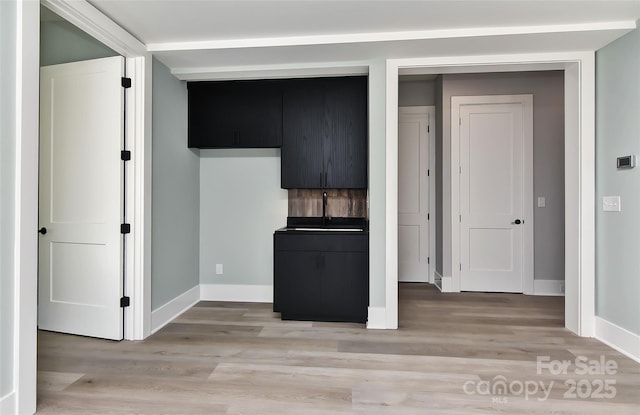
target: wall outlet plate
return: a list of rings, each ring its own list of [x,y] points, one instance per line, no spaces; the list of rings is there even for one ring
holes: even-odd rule
[[[223,273],[223,264],[216,264],[216,274],[218,275],[222,275]]]
[[[620,196],[603,196],[602,201],[602,207],[603,211],[614,212],[620,212],[621,210],[621,200]]]

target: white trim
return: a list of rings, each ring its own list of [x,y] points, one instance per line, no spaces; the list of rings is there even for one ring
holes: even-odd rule
[[[455,292],[460,292],[459,288],[454,288],[453,276],[442,276],[441,279],[441,292],[448,292],[446,293]]]
[[[102,43],[125,57],[131,57],[144,55],[148,52],[146,46],[116,23],[86,1],[50,0],[41,0],[41,4],[76,26]]]
[[[512,95],[451,96],[451,132],[450,136],[451,148],[450,162],[451,172],[451,217],[456,218],[461,214],[460,201],[460,175],[458,170],[460,165],[460,130],[459,119],[461,106],[469,104],[498,104],[517,103],[522,105],[523,111],[523,143],[522,190],[523,228],[521,257],[522,265],[522,293],[527,294],[533,294],[534,290],[534,225],[533,200],[533,94],[516,94]],[[451,245],[452,259],[452,272],[453,284],[459,292],[461,288],[461,272],[459,266],[455,266],[461,262],[461,252],[460,221],[452,219],[452,241]]]
[[[632,30],[636,28],[636,21],[615,21],[613,22],[568,24],[498,27],[488,27],[408,31],[357,33],[351,34],[299,36],[218,40],[153,43],[147,45],[149,52],[233,49],[315,45],[365,43],[414,40],[443,39],[497,36],[584,32],[605,31]]]
[[[170,73],[180,80],[193,81],[220,80],[257,79],[286,78],[297,78],[327,76],[338,76],[367,75],[369,72],[369,64],[365,62],[326,62],[324,63],[316,63],[304,65],[298,64],[266,65],[262,65],[231,67],[216,67],[204,68],[200,67],[188,68],[172,68]],[[162,55],[157,57],[162,61]]]
[[[564,296],[564,287],[565,285],[564,280],[551,280],[537,279],[533,281],[534,287],[532,293],[524,293],[540,296]]]
[[[386,69],[386,171],[386,219],[385,223],[386,247],[386,278],[385,291],[386,329],[398,329],[398,309],[397,305],[398,299],[398,81],[398,67],[391,64],[387,60]]]
[[[171,322],[180,315],[200,301],[200,285],[197,285],[155,310],[151,314],[151,334],[155,333],[163,327]]]
[[[12,391],[1,398],[0,399],[0,414],[12,414],[16,413],[16,392]]]
[[[617,350],[623,354],[639,363],[640,363],[640,335],[631,332],[596,315],[595,320],[595,337],[602,342],[611,347]]]
[[[367,329],[386,329],[386,311],[385,307],[368,307],[368,313],[367,326],[366,324]]]
[[[595,226],[595,191],[594,187],[595,166],[593,162],[595,145],[594,117],[595,99],[595,53],[593,51],[502,55],[464,56],[399,59],[387,60],[387,96],[392,98],[398,94],[398,69],[418,71],[423,74],[460,73],[498,71],[548,70],[553,65],[565,70],[565,256],[565,327],[579,335],[587,337],[593,336],[595,312],[595,272],[594,268]],[[387,107],[387,146],[397,145],[397,134],[392,131],[397,128],[397,121],[389,125],[394,120]],[[397,216],[397,202],[393,204],[393,195],[387,194],[386,222]],[[397,293],[392,291],[386,298],[387,313],[397,312]],[[387,267],[386,284],[397,281],[397,273]],[[397,253],[387,245],[386,255],[387,261],[394,258],[397,263]],[[392,171],[393,163],[386,163],[386,174],[398,175]]]
[[[251,285],[229,284],[200,284],[200,299],[203,301],[214,301],[245,302],[268,303],[273,302],[273,285]]]

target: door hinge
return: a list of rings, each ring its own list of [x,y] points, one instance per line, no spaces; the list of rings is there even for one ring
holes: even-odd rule
[[[428,212],[427,217],[428,222],[430,219],[430,215]]]
[[[427,132],[430,132],[430,125],[428,125],[427,128]]]
[[[130,297],[126,296],[122,296],[120,300],[120,307],[124,308],[125,307],[129,307],[130,305]]]
[[[430,257],[428,257],[427,260],[428,264],[430,264]]]
[[[123,161],[127,161],[131,160],[131,151],[126,150],[122,150],[124,151],[121,151],[121,160]]]
[[[459,119],[459,125],[462,125],[462,120],[460,116]]]
[[[463,173],[462,172],[462,169],[460,165],[459,167],[459,174]]]
[[[459,215],[459,222],[462,222],[462,215]]]
[[[460,272],[462,270],[462,266],[460,262],[459,267]]]
[[[121,80],[121,86],[124,88],[130,88],[132,84],[132,82],[131,78],[126,77],[122,77]]]
[[[121,233],[124,234],[129,234],[130,232],[130,224],[128,223],[123,223],[125,224],[121,224]]]
[[[427,171],[427,175],[429,178],[430,174],[430,169],[428,169]]]

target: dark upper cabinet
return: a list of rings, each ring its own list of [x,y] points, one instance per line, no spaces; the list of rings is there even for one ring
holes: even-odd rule
[[[262,81],[188,82],[188,146],[199,148],[263,148],[280,147],[282,142],[282,90],[280,81]]]
[[[342,77],[340,78],[319,78],[289,81],[283,84],[283,135],[282,158],[282,188],[367,188],[367,158],[368,114],[367,77]]]

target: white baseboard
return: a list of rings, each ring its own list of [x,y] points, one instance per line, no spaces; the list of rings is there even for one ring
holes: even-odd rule
[[[442,292],[457,292],[457,290],[454,290],[453,285],[453,277],[449,276],[445,277],[446,276],[442,276],[441,279],[441,286],[440,288]]]
[[[201,296],[200,289],[200,285],[198,285],[189,290],[155,310],[151,314],[151,333],[153,334],[169,323],[185,311],[190,308],[199,301]]]
[[[200,299],[204,301],[218,301],[241,302],[249,302],[268,303],[273,302],[273,285],[246,285],[224,284],[200,284]]]
[[[16,395],[15,391],[13,391],[0,398],[0,414],[16,414]]]
[[[367,329],[386,329],[386,307],[368,307]]]
[[[564,293],[565,281],[563,280],[553,280],[536,279],[534,282],[534,290],[533,295],[546,296],[563,296],[566,294]]]
[[[640,363],[640,336],[625,329],[600,317],[596,316],[595,319],[596,329],[596,333],[595,337],[602,342],[615,349],[632,359]]]

